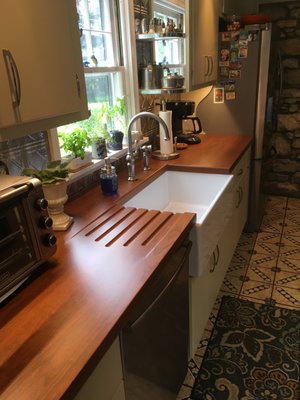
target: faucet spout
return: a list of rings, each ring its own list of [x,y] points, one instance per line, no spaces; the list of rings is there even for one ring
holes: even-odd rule
[[[128,128],[128,150],[126,158],[128,170],[128,180],[130,181],[134,181],[137,179],[135,173],[135,153],[133,150],[132,139],[132,135],[131,133],[133,124],[139,119],[144,118],[142,117],[147,117],[151,118],[155,120],[163,127],[164,131],[164,140],[169,141],[170,141],[170,134],[167,126],[164,120],[155,114],[153,113],[144,111],[139,113],[132,117],[132,118],[129,123]]]

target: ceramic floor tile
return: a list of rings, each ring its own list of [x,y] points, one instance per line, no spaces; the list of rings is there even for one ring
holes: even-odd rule
[[[268,243],[275,244],[278,246],[280,245],[281,239],[281,235],[280,233],[266,232],[259,232],[257,235],[256,244],[261,243]]]
[[[282,232],[284,236],[287,236],[300,237],[300,224],[288,223],[287,222],[283,228],[283,232]]]
[[[277,256],[265,254],[254,254],[251,258],[251,263],[249,264],[260,266],[271,269],[272,268],[276,267],[277,263]]]
[[[275,243],[267,242],[269,241],[263,241],[261,240],[256,242],[253,252],[253,254],[259,254],[270,255],[276,257],[278,256],[279,248],[279,242]]]
[[[237,251],[242,251],[240,250],[247,251],[252,250],[254,246],[257,237],[257,233],[256,232],[254,233],[242,233],[242,234],[236,247]]]
[[[246,274],[248,266],[248,263],[242,264],[244,263],[232,262],[229,266],[227,271],[227,275],[234,276],[238,277],[243,276]]]
[[[223,292],[227,292],[230,294],[239,294],[240,291],[243,284],[245,275],[240,275],[238,276],[227,274],[224,279],[222,284],[221,289]]]
[[[287,202],[287,209],[296,209],[300,210],[300,199],[298,198],[289,198]]]
[[[233,256],[232,261],[231,259],[230,265],[247,265],[249,262],[251,258],[252,254],[252,250],[246,250],[248,251],[240,250],[236,249]]]
[[[296,273],[300,273],[300,261],[296,259],[292,259],[285,257],[280,256],[278,260],[278,262],[277,266],[280,270],[290,272]]]
[[[287,235],[282,235],[281,240],[281,247],[289,246],[293,246],[300,247],[300,237],[289,236]]]
[[[260,227],[260,231],[264,232],[281,233],[283,228],[283,220],[281,221],[276,221],[276,219],[270,218],[268,216],[264,216]]]
[[[276,302],[276,304],[278,304],[283,306],[287,306],[291,308],[295,308],[300,309],[300,292],[299,288],[297,289],[278,286],[275,285],[273,290],[272,297]]]
[[[259,265],[254,264],[250,264],[247,273],[246,278],[248,278],[249,279],[244,281],[247,282],[248,280],[258,282],[270,284],[273,284],[275,277],[276,271],[276,267],[274,268],[266,268]]]
[[[176,398],[176,400],[189,400],[190,398],[191,393],[192,389],[191,387],[183,385],[180,390]]]
[[[291,259],[296,260],[300,260],[300,247],[296,246],[284,246],[280,248],[279,256],[282,257]]]
[[[258,282],[249,280],[249,281],[243,283],[243,285],[241,289],[240,296],[244,298],[246,297],[252,300],[257,301],[255,300],[265,301],[266,299],[270,299],[272,294],[272,285],[267,283],[262,282]]]
[[[298,273],[289,272],[285,271],[278,271],[280,272],[276,272],[276,274],[274,284],[277,286],[286,287],[296,289],[300,289],[300,274]]]
[[[287,197],[281,196],[268,196],[267,199],[266,207],[266,211],[269,212],[274,209],[278,210],[279,209],[285,209],[287,205]]]

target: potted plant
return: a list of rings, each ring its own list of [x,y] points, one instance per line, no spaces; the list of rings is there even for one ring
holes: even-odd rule
[[[122,143],[124,135],[124,132],[126,132],[126,109],[124,96],[123,98],[117,97],[116,99],[116,103],[112,106],[107,103],[102,104],[101,110],[99,116],[103,124],[106,124],[111,128],[109,132],[110,137],[108,141],[108,147],[113,150],[118,150],[122,149]]]
[[[67,230],[73,221],[74,218],[64,213],[64,205],[67,201],[68,197],[67,192],[67,183],[69,174],[68,163],[57,160],[49,163],[45,169],[39,170],[31,168],[25,168],[22,174],[34,177],[38,179],[42,182],[42,186],[45,198],[48,202],[48,212],[53,221],[53,230],[58,231],[62,231]]]
[[[86,131],[91,142],[92,156],[93,159],[103,159],[107,156],[107,152],[106,143],[109,139],[109,135],[106,124],[103,124],[99,118],[100,112],[99,108],[93,108],[88,119],[78,122],[79,127]]]
[[[70,154],[67,157],[70,172],[75,172],[92,163],[92,156],[91,152],[88,152],[87,149],[91,144],[91,140],[86,129],[78,127],[69,133],[59,132],[58,136],[62,143],[61,146],[65,152]]]

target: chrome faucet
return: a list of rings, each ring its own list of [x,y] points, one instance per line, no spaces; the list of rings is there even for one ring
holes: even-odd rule
[[[137,180],[135,173],[135,159],[136,151],[133,150],[132,139],[131,133],[132,125],[139,119],[143,117],[149,117],[154,119],[163,127],[165,135],[164,136],[164,140],[169,141],[170,141],[170,136],[168,128],[164,120],[155,114],[153,113],[144,111],[139,113],[132,117],[132,118],[129,123],[128,130],[128,150],[126,158],[127,165],[128,171],[128,179],[129,181],[133,181]]]

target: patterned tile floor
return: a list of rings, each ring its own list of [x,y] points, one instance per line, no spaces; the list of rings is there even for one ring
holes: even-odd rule
[[[186,378],[176,400],[188,400],[212,331],[222,296],[228,294],[260,303],[267,303],[286,308],[300,309],[300,199],[275,196],[269,196],[267,206],[259,233],[242,233],[240,239],[224,280],[208,322],[205,331],[194,356],[190,361]]]

